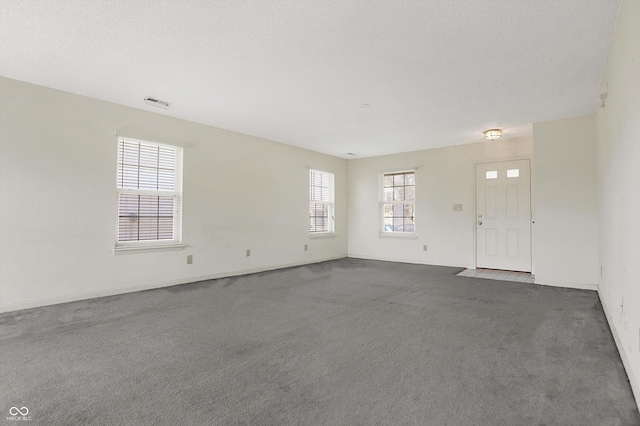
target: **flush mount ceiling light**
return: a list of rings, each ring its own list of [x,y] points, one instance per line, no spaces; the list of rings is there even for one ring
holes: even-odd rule
[[[153,98],[148,97],[144,99],[145,103],[152,106],[164,109],[168,109],[169,105],[169,103]]]
[[[485,139],[490,140],[492,141],[498,139],[501,135],[503,130],[499,129],[488,129],[483,132],[484,136]]]

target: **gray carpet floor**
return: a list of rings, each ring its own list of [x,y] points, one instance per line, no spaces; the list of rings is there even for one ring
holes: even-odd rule
[[[596,292],[454,276],[461,269],[352,259],[344,259],[318,264],[1,314],[0,321],[0,418],[4,423],[11,407],[28,407],[31,424],[55,425],[459,425],[640,425],[640,417]]]

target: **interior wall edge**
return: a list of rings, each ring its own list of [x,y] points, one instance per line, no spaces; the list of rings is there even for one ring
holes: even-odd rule
[[[475,269],[475,265],[469,265],[465,266],[448,264],[433,262],[423,262],[405,258],[394,258],[374,256],[354,254],[350,253],[346,256],[350,258],[369,260],[385,261],[389,262],[404,263],[422,265],[441,266],[446,267],[468,269]]]
[[[598,296],[602,306],[608,326],[611,332],[620,357],[625,370],[626,375],[629,381],[630,385],[636,404],[640,411],[640,384],[636,380],[636,372],[633,370],[632,365],[627,355],[627,353],[617,332],[614,321],[607,304],[600,290],[598,290]]]
[[[535,284],[548,286],[568,288],[586,290],[598,291],[599,289],[598,284],[594,283],[570,282],[566,281],[556,281],[536,278],[534,281]]]
[[[16,311],[79,301],[104,297],[120,295],[142,291],[158,289],[180,285],[186,285],[209,280],[221,279],[230,277],[239,276],[288,268],[292,267],[308,265],[345,258],[347,256],[337,256],[318,260],[299,262],[295,262],[277,265],[272,265],[262,268],[256,268],[199,276],[178,279],[145,285],[138,285],[129,287],[79,294],[67,295],[59,297],[39,299],[14,304],[0,305],[0,313]]]

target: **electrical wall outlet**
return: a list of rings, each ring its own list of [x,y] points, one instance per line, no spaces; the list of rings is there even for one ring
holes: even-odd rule
[[[423,245],[423,251],[427,251],[428,250],[428,246],[427,245]]]
[[[193,255],[189,254],[191,255],[187,255],[187,264],[192,264],[193,262]]]
[[[250,257],[250,253],[251,255],[250,250],[251,249],[247,249],[246,252],[246,257]]]
[[[304,247],[304,251],[308,251],[308,245],[305,244]]]
[[[453,204],[452,209],[454,211],[462,211],[463,209],[463,205],[461,204]]]

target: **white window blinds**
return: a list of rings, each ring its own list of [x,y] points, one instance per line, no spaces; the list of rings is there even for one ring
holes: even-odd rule
[[[121,137],[118,141],[117,186],[118,194],[118,224],[117,241],[120,245],[143,241],[148,243],[156,241],[165,243],[180,242],[181,236],[182,169],[182,148]]]
[[[309,177],[309,216],[310,220],[309,225],[309,232],[313,234],[334,232],[334,175],[330,173],[311,169]]]

